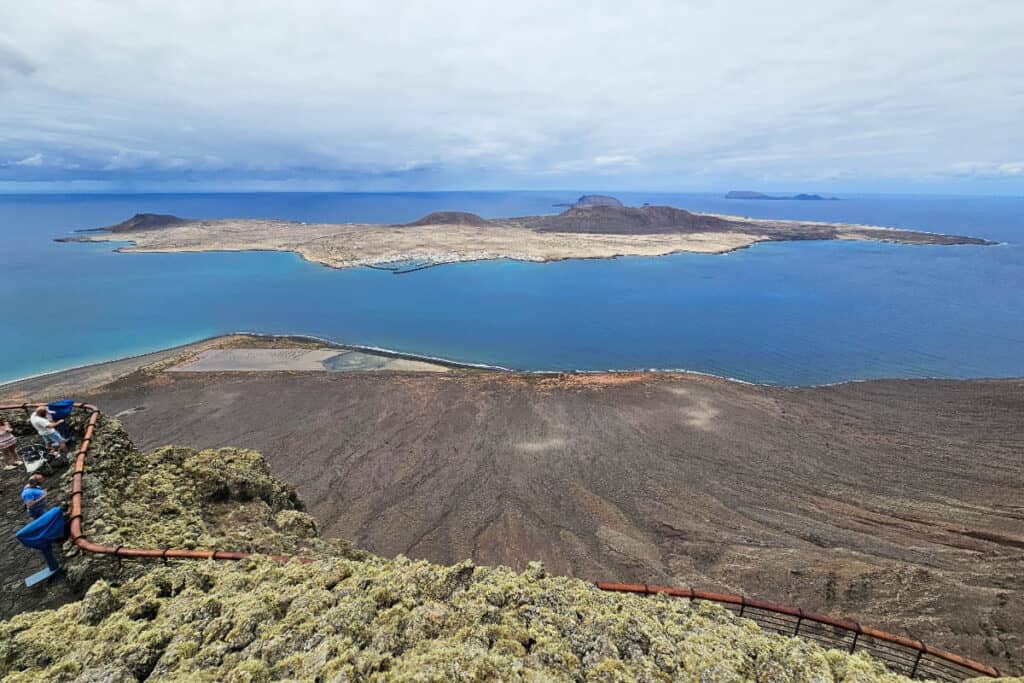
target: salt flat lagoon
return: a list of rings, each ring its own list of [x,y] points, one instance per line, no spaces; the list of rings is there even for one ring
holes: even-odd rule
[[[725,200],[721,194],[612,193],[628,204],[670,204],[685,209],[761,217],[862,223],[980,237],[1001,242],[998,246],[915,246],[862,242],[772,242],[724,255],[679,254],[665,257],[530,263],[499,261],[446,265],[402,275],[371,269],[333,270],[286,253],[117,254],[112,244],[55,243],[72,230],[114,224],[138,212],[170,213],[191,218],[260,217],[322,222],[405,222],[437,210],[467,210],[488,218],[558,212],[553,203],[573,201],[582,191],[359,194],[42,195],[0,197],[4,326],[0,341],[0,381],[141,353],[232,331],[312,335],[342,343],[380,347],[411,354],[525,370],[685,369],[771,384],[806,385],[884,377],[1024,377],[1024,198],[860,196],[833,202]]]

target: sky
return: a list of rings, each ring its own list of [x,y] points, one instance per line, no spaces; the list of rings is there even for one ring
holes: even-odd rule
[[[0,192],[67,191],[165,191],[555,189],[683,191],[726,190],[1024,194],[1024,3],[1019,0],[634,0],[544,0],[264,2],[260,0],[147,1],[49,0],[0,3]]]

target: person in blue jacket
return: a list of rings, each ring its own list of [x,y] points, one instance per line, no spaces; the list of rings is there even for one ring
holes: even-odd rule
[[[42,485],[44,480],[42,475],[37,473],[31,475],[21,494],[26,510],[32,519],[37,519],[49,510],[50,506],[47,500],[47,493]]]

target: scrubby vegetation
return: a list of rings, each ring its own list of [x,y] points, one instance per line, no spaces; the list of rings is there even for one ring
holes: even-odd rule
[[[73,580],[92,585],[82,600],[55,610],[20,615],[0,625],[0,675],[6,681],[101,681],[174,680],[207,681],[503,680],[868,682],[905,680],[865,656],[824,650],[810,642],[768,634],[712,604],[599,592],[584,581],[547,576],[537,563],[522,574],[464,563],[449,568],[401,558],[386,560],[355,551],[343,543],[322,541],[293,491],[274,480],[257,452],[234,449],[204,451],[167,447],[142,455],[115,421],[106,421],[94,443],[86,483],[87,532],[94,540],[112,545],[198,547],[301,554],[315,561],[282,564],[260,557],[237,563],[116,563],[105,557],[76,557],[70,563]]]
[[[708,603],[692,608],[684,601],[601,593],[577,580],[546,577],[538,566],[519,576],[509,570],[459,565],[449,568],[399,558],[391,562],[375,558],[362,561],[335,559],[307,565],[258,560],[229,565],[205,563],[156,568],[118,588],[99,580],[82,601],[49,613],[22,615],[0,626],[0,670],[12,681],[63,680],[135,681],[147,678],[214,681],[317,680],[503,680],[900,681],[866,658],[825,651],[804,641],[772,636]]]

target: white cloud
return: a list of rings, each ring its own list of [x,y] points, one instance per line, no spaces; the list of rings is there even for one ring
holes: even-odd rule
[[[1019,162],[997,163],[973,162],[963,162],[955,164],[950,168],[953,175],[991,178],[1012,177],[1024,177],[1024,160]]]
[[[91,0],[55,0],[45,3],[9,3],[0,14],[0,112],[0,158],[18,158],[37,148],[43,157],[75,158],[77,166],[111,174],[170,173],[192,169],[242,174],[259,171],[387,174],[442,169],[444,182],[468,185],[524,186],[608,177],[654,189],[697,177],[710,184],[745,178],[926,178],[945,173],[965,159],[1010,178],[1024,154],[1024,40],[1024,6],[1016,0],[933,0],[927,3],[849,0],[714,3],[676,0],[562,2],[481,0],[469,3],[382,0],[372,3],[278,3],[236,0],[122,4]]]
[[[630,154],[615,154],[611,155],[600,155],[593,158],[593,165],[596,167],[612,167],[635,166],[639,163],[636,157]]]
[[[40,153],[36,153],[17,161],[14,161],[12,165],[30,167],[39,167],[43,165],[43,155]]]

